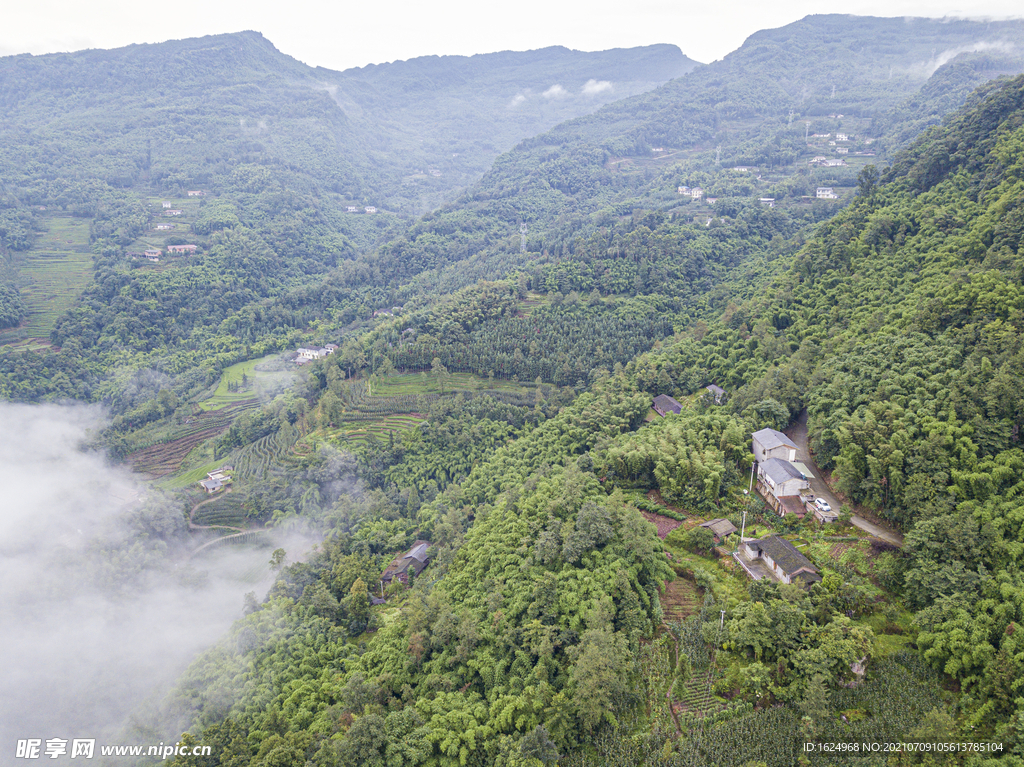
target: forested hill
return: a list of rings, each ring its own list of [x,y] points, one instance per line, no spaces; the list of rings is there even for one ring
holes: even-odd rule
[[[40,185],[46,182],[97,180],[116,186],[164,193],[209,185],[240,162],[254,160],[281,166],[299,177],[291,182],[394,210],[422,213],[479,176],[497,156],[520,140],[610,101],[655,87],[697,65],[670,45],[589,54],[560,48],[465,57],[430,57],[339,72],[311,68],[280,52],[257,32],[242,33],[115,49],[0,59],[0,104],[5,110],[3,178],[36,203],[54,199]]]
[[[731,210],[762,197],[796,201],[823,186],[853,186],[856,175],[866,163],[884,163],[888,153],[962,104],[972,90],[992,78],[1024,71],[1024,24],[833,16],[813,16],[779,29],[758,32],[727,57],[647,93],[619,101],[526,141],[498,159],[491,171],[463,199],[429,216],[405,238],[381,250],[381,271],[400,280],[425,263],[435,266],[491,245],[496,252],[512,245],[510,234],[525,222],[533,234],[530,252],[550,250],[567,228],[578,233],[608,215],[625,215],[637,208],[690,212],[677,188],[702,187],[706,197],[720,200],[720,208],[694,207],[697,215]],[[450,240],[453,234],[460,240],[456,248],[438,248],[439,236]]]
[[[728,305],[720,308],[684,294],[699,318],[627,364],[593,369],[571,404],[553,403],[559,392],[537,384],[533,402],[454,396],[431,407],[429,427],[359,449],[368,490],[363,497],[320,502],[328,450],[287,491],[334,534],[310,561],[287,568],[264,604],[252,604],[226,640],[192,666],[180,685],[173,707],[223,764],[385,765],[640,766],[892,764],[887,756],[802,751],[803,742],[985,743],[984,750],[954,753],[932,763],[986,767],[1024,759],[1024,608],[1021,405],[1024,382],[1024,76],[990,85],[965,109],[917,140],[882,177],[873,166],[860,172],[855,199],[798,246],[751,237],[759,265],[741,262],[717,281]],[[751,430],[787,427],[806,407],[815,457],[846,501],[877,513],[905,531],[903,549],[868,542],[792,514],[780,518],[747,495]],[[821,569],[822,581],[805,588],[749,579],[695,521],[722,516],[758,535],[785,534]],[[439,307],[426,334],[459,324],[469,340],[522,299],[513,281],[481,284]],[[318,392],[309,419],[328,440],[333,421],[366,399],[344,371],[361,363],[343,350],[314,364],[310,378]],[[390,558],[420,537],[431,540],[435,558],[409,587],[393,584],[374,607],[367,587]],[[657,254],[665,268],[686,267],[703,244],[686,226],[649,215],[650,238],[685,242]],[[582,242],[567,261],[602,288],[615,266],[588,271],[598,260],[631,261],[597,236]],[[586,320],[608,309],[596,288],[589,297],[532,309],[529,321]],[[678,397],[682,412],[661,418],[649,414],[652,392]],[[361,340],[367,353],[396,354],[380,329]],[[608,337],[594,332],[584,363],[604,353]],[[704,394],[708,381],[725,387],[726,401],[718,405]],[[638,510],[660,512],[661,541]],[[378,387],[392,386],[387,366],[369,379]],[[438,363],[431,374],[443,386],[447,371]],[[507,326],[499,341],[526,330]]]

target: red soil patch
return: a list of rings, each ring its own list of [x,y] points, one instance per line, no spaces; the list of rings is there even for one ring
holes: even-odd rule
[[[664,539],[673,530],[683,524],[682,522],[660,515],[651,512],[641,511],[641,513],[647,521],[653,524],[657,527],[657,533],[659,538]]]

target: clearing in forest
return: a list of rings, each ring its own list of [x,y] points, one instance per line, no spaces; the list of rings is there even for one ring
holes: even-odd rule
[[[17,344],[32,348],[41,348],[49,345],[47,340],[59,317],[67,310],[86,287],[91,277],[92,257],[89,241],[90,221],[59,213],[42,215],[38,220],[41,229],[31,249],[16,255],[14,261],[18,271],[18,283],[26,309],[26,315],[20,326],[0,332],[0,345]]]
[[[641,511],[642,516],[649,522],[653,524],[657,527],[657,533],[659,538],[664,540],[671,531],[683,524],[683,522],[653,512],[645,511]]]

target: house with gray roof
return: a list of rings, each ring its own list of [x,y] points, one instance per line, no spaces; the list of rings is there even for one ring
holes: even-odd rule
[[[199,483],[208,494],[212,494],[223,488],[224,485],[221,479],[217,478],[208,478],[200,481]]]
[[[729,520],[722,518],[717,518],[703,523],[698,526],[711,530],[714,536],[715,544],[719,543],[727,536],[737,532],[737,528]]]
[[[809,488],[809,481],[799,469],[791,462],[775,458],[771,458],[758,465],[758,480],[766,485],[775,497],[799,495],[801,490]]]
[[[748,541],[743,544],[745,556],[750,560],[761,559],[776,578],[784,584],[798,583],[808,586],[813,583],[821,581],[820,574],[810,561],[794,547],[792,543],[778,536],[771,536],[760,540]]]
[[[652,405],[653,409],[660,415],[664,417],[670,413],[680,414],[682,407],[680,403],[669,395],[659,395],[654,398]]]
[[[417,540],[406,554],[393,560],[381,577],[382,584],[388,584],[395,580],[408,584],[409,580],[409,574],[418,575],[429,563],[429,541]]]
[[[797,446],[791,439],[781,432],[768,428],[766,428],[752,434],[752,450],[757,462],[761,463],[773,458],[777,458],[787,461],[796,461]]]
[[[726,393],[724,389],[714,384],[710,384],[704,388],[710,393],[711,398],[715,404],[718,405],[722,404],[723,399]]]
[[[803,497],[810,493],[808,476],[791,462],[777,458],[771,458],[757,465],[757,490],[773,509],[781,516],[791,513],[802,519],[806,512],[806,503]]]

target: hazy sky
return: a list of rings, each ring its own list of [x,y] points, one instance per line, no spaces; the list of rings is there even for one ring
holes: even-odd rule
[[[488,4],[473,0],[456,0],[329,3],[315,0],[257,0],[229,3],[192,0],[158,3],[118,0],[36,0],[32,3],[5,1],[0,28],[0,55],[106,48],[251,29],[261,32],[284,52],[308,64],[340,69],[434,54],[468,54],[561,45],[581,50],[598,50],[658,43],[675,43],[690,57],[706,63],[723,57],[759,29],[782,26],[810,14],[834,12],[884,16],[959,16],[1003,18],[1024,16],[1019,0],[849,0],[843,4],[794,0],[771,4],[762,0],[639,0],[628,4],[618,0],[525,0]]]

